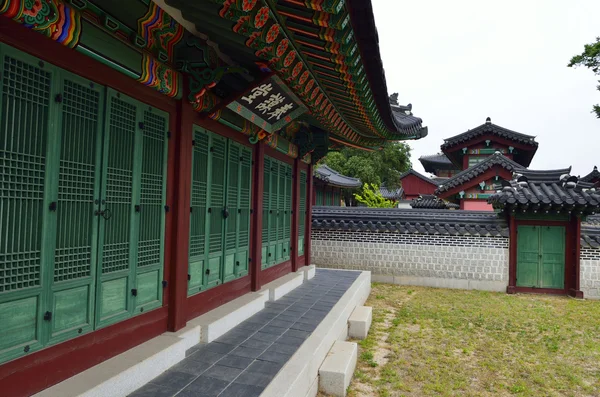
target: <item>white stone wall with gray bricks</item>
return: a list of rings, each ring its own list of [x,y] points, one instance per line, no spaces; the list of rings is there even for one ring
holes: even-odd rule
[[[495,237],[439,235],[394,233],[385,232],[325,230],[312,231],[312,260],[317,266],[358,270],[371,270],[374,281],[390,282],[398,284],[432,286],[437,287],[505,291],[508,284],[508,265],[509,261],[508,238],[499,236]]]
[[[600,248],[583,247],[580,251],[580,288],[584,294],[584,298],[595,299],[600,299]]]

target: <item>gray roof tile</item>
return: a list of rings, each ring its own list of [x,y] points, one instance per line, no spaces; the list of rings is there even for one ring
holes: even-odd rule
[[[347,176],[341,174],[325,165],[322,165],[316,169],[314,175],[317,178],[332,186],[344,188],[355,188],[363,186],[360,179]]]

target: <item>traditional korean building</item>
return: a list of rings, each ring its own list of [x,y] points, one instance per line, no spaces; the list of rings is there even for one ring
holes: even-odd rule
[[[0,0],[0,170],[3,182],[0,209],[0,394],[10,396],[30,395],[168,331],[179,331],[189,320],[310,263],[310,238],[314,164],[331,149],[348,146],[377,151],[384,142],[421,138],[428,133],[419,120],[390,106],[370,1],[149,0]]]
[[[533,292],[567,294],[576,297],[583,297],[581,285],[580,250],[583,245],[595,246],[595,228],[591,227],[582,235],[582,221],[600,211],[600,192],[589,183],[581,181],[578,177],[570,175],[570,168],[556,170],[542,171],[519,169],[514,172],[514,177],[502,183],[502,189],[488,199],[489,203],[507,219],[510,231],[509,258],[509,275],[508,292]]]
[[[399,176],[403,191],[403,199],[412,200],[417,198],[423,194],[433,194],[437,188],[439,184],[435,182],[435,181],[411,168]]]
[[[594,169],[588,174],[580,179],[583,182],[587,182],[592,184],[599,185],[600,183],[600,170],[599,172],[597,166],[594,166]]]
[[[313,205],[322,206],[341,206],[343,201],[345,202],[347,195],[343,193],[362,187],[362,182],[357,178],[348,177],[337,172],[325,165],[321,165],[314,171],[314,195],[312,199]]]
[[[441,149],[442,153],[429,156],[423,156],[419,159],[426,171],[434,174],[436,187],[433,192],[424,191],[419,193],[428,194],[434,193],[441,198],[459,204],[461,209],[472,210],[492,210],[487,200],[494,191],[493,184],[502,179],[509,178],[513,169],[518,168],[525,168],[529,166],[538,147],[535,137],[516,132],[494,124],[488,116],[485,123],[471,130],[444,140]]]

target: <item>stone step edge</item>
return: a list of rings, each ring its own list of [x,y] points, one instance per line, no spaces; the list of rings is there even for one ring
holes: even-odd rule
[[[339,341],[335,341],[319,369],[319,390],[329,395],[337,397],[345,397],[347,388],[350,384],[357,363],[358,351],[358,347],[356,342]]]
[[[260,397],[305,397],[317,395],[311,393],[317,390],[318,380],[318,371],[329,351],[336,340],[345,341],[348,334],[348,319],[356,306],[363,305],[369,296],[371,287],[371,273],[363,270],[359,276],[306,341],[300,347],[262,393]]]

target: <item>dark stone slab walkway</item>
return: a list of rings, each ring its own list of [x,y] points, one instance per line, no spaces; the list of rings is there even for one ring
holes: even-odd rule
[[[357,272],[317,269],[315,277],[278,300],[274,302],[267,302],[266,308],[240,324],[223,336],[208,344],[200,344],[188,350],[184,360],[129,396],[132,397],[248,397],[259,396],[289,359],[316,328],[361,273]]]

